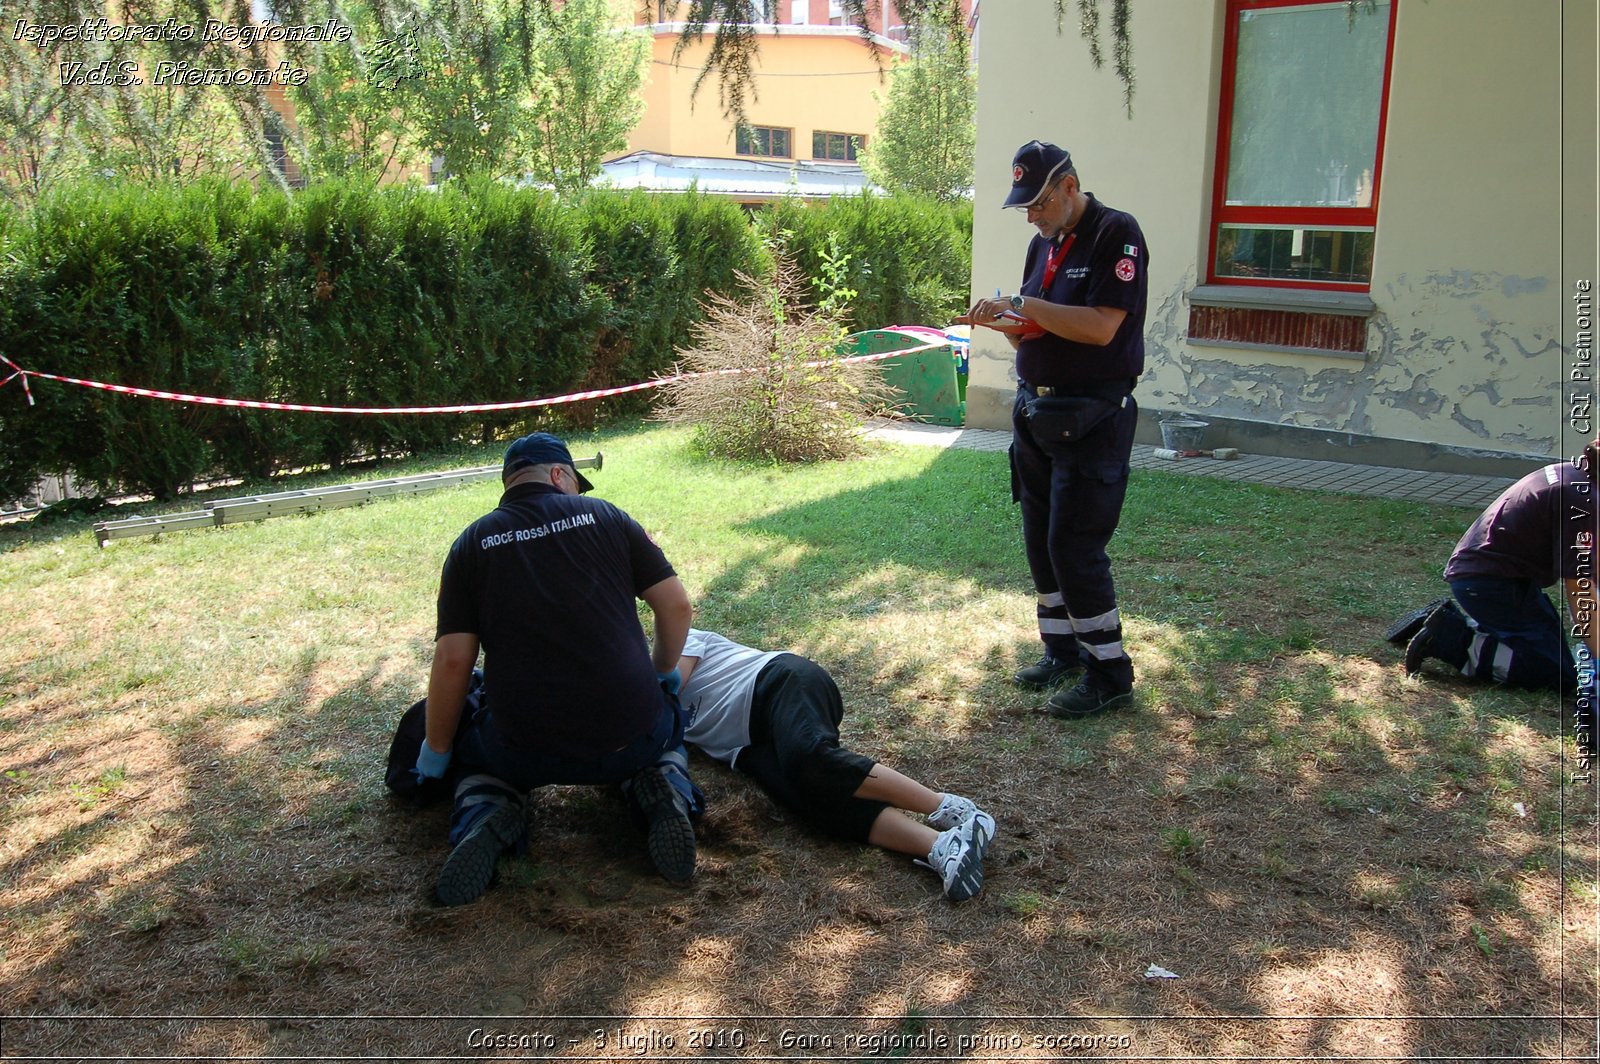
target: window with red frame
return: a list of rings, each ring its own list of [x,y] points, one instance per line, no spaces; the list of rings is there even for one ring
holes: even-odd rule
[[[1209,278],[1212,283],[1364,291],[1370,287],[1394,22],[1394,1],[1349,6],[1342,0],[1228,0]]]

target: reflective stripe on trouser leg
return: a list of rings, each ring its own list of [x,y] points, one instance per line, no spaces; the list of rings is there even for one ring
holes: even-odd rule
[[[1086,679],[1101,689],[1119,692],[1130,690],[1132,685],[1132,663],[1123,646],[1119,609],[1114,608],[1107,612],[1087,619],[1072,619],[1087,671]]]
[[[1071,623],[1080,645],[1087,658],[1100,662],[1113,662],[1127,659],[1122,643],[1122,633],[1119,610],[1114,608],[1108,612],[1088,619],[1071,618]]]
[[[456,787],[448,841],[455,846],[479,823],[497,809],[510,806],[522,811],[526,804],[523,795],[498,778],[482,774],[466,776]],[[526,848],[526,829],[514,849],[519,854]]]
[[[1466,664],[1460,669],[1463,676],[1503,683],[1509,677],[1514,655],[1511,647],[1489,634],[1479,631],[1474,634],[1468,647]]]
[[[1576,670],[1566,644],[1566,633],[1558,613],[1536,581],[1523,579],[1473,578],[1451,581],[1452,592],[1472,625],[1465,641],[1462,675],[1519,688],[1571,690],[1576,686]],[[1454,662],[1443,645],[1433,655]]]
[[[1560,689],[1564,682],[1568,691],[1574,687],[1576,669],[1564,647],[1554,659],[1546,642],[1512,637],[1499,637],[1481,630],[1474,632],[1468,647],[1466,664],[1460,669],[1462,676],[1527,689]]]
[[[1059,592],[1037,594],[1037,622],[1041,640],[1051,652],[1052,656],[1064,661],[1075,662],[1078,658],[1078,648],[1074,634],[1074,627],[1068,614],[1063,595]]]
[[[681,745],[662,751],[653,765],[643,771],[660,770],[679,797],[683,799],[689,816],[698,817],[704,813],[704,795],[689,775],[686,747]],[[633,796],[634,778],[629,778],[620,784],[621,792],[636,814],[643,814]]]
[[[1013,411],[1014,441],[1010,454],[1014,482],[1021,513],[1022,537],[1027,561],[1034,588],[1038,596],[1037,614],[1040,637],[1047,653],[1059,660],[1076,663],[1080,657],[1050,555],[1049,538],[1051,518],[1052,460],[1028,434],[1019,399]]]
[[[1126,476],[1112,481],[1067,470],[1058,472],[1050,532],[1050,553],[1058,585],[1062,588],[1088,682],[1103,690],[1120,692],[1132,689],[1133,666],[1123,646],[1120,618],[1110,560],[1106,548],[1117,525],[1127,486]]]

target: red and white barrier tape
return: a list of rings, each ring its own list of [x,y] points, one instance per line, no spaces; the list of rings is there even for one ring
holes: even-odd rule
[[[24,369],[1,354],[0,361],[14,371],[0,383],[0,387],[19,377],[30,406],[35,405],[27,379],[31,377],[121,394],[192,404],[275,411],[363,415],[459,414],[506,411],[564,404],[652,389],[692,378],[750,372],[756,370],[728,369],[682,374],[624,386],[586,391],[551,397],[511,402],[441,406],[378,407],[347,407],[273,402],[208,396],[135,387]],[[900,350],[828,360],[816,360],[802,364],[807,368],[820,368],[831,364],[868,362],[915,354],[948,346],[948,342],[924,344]]]

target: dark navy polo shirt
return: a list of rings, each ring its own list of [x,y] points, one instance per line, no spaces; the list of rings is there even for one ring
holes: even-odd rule
[[[636,520],[605,500],[563,493],[549,484],[527,483],[506,490],[495,510],[470,525],[454,542],[445,560],[438,599],[436,635],[474,633],[484,649],[485,688],[498,739],[510,747],[579,757],[614,750],[650,730],[661,714],[662,696],[635,602],[640,593],[676,572]]]
[[[1596,487],[1585,471],[1569,462],[1550,464],[1523,477],[1499,496],[1463,535],[1445,568],[1445,580],[1491,577],[1529,579],[1546,588],[1561,579],[1593,578],[1593,554],[1596,525]]]
[[[1035,386],[1070,387],[1138,377],[1144,370],[1144,326],[1146,314],[1149,255],[1139,225],[1130,215],[1105,206],[1088,193],[1089,204],[1073,231],[1077,235],[1045,293],[1040,290],[1048,259],[1057,245],[1037,234],[1028,247],[1020,293],[1064,305],[1117,308],[1128,312],[1109,345],[1099,346],[1068,340],[1051,333],[1021,342],[1016,352],[1018,377]]]

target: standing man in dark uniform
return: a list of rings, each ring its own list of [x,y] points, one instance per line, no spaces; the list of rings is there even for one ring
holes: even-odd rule
[[[503,462],[504,492],[496,509],[473,523],[455,540],[444,563],[437,608],[436,643],[426,705],[426,734],[415,768],[420,778],[443,779],[455,761],[455,805],[449,837],[454,847],[437,880],[439,900],[452,905],[473,901],[489,886],[501,856],[525,842],[524,794],[548,784],[622,784],[648,827],[647,848],[658,870],[669,882],[686,883],[693,875],[696,853],[690,814],[700,799],[687,775],[677,667],[693,616],[688,594],[663,553],[635,520],[608,502],[582,496],[592,486],[576,469],[563,441],[537,432],[511,443]],[[486,655],[482,705],[466,720],[463,713],[480,645]],[[654,614],[654,647],[645,640],[634,599],[643,599]]]
[[[1038,231],[1026,251],[1022,285],[1016,294],[976,301],[966,320],[1004,333],[1015,350],[1019,387],[1013,411],[1013,494],[1021,505],[1025,548],[1038,599],[1038,623],[1045,656],[1016,674],[1017,683],[1041,689],[1059,687],[1083,670],[1078,684],[1052,694],[1045,711],[1060,718],[1081,718],[1131,704],[1133,667],[1124,647],[1107,545],[1116,528],[1126,492],[1137,408],[1131,393],[1144,367],[1144,331],[1149,254],[1137,221],[1083,191],[1068,152],[1053,144],[1034,140],[1014,156],[1012,188],[1004,206],[1023,209]]]

